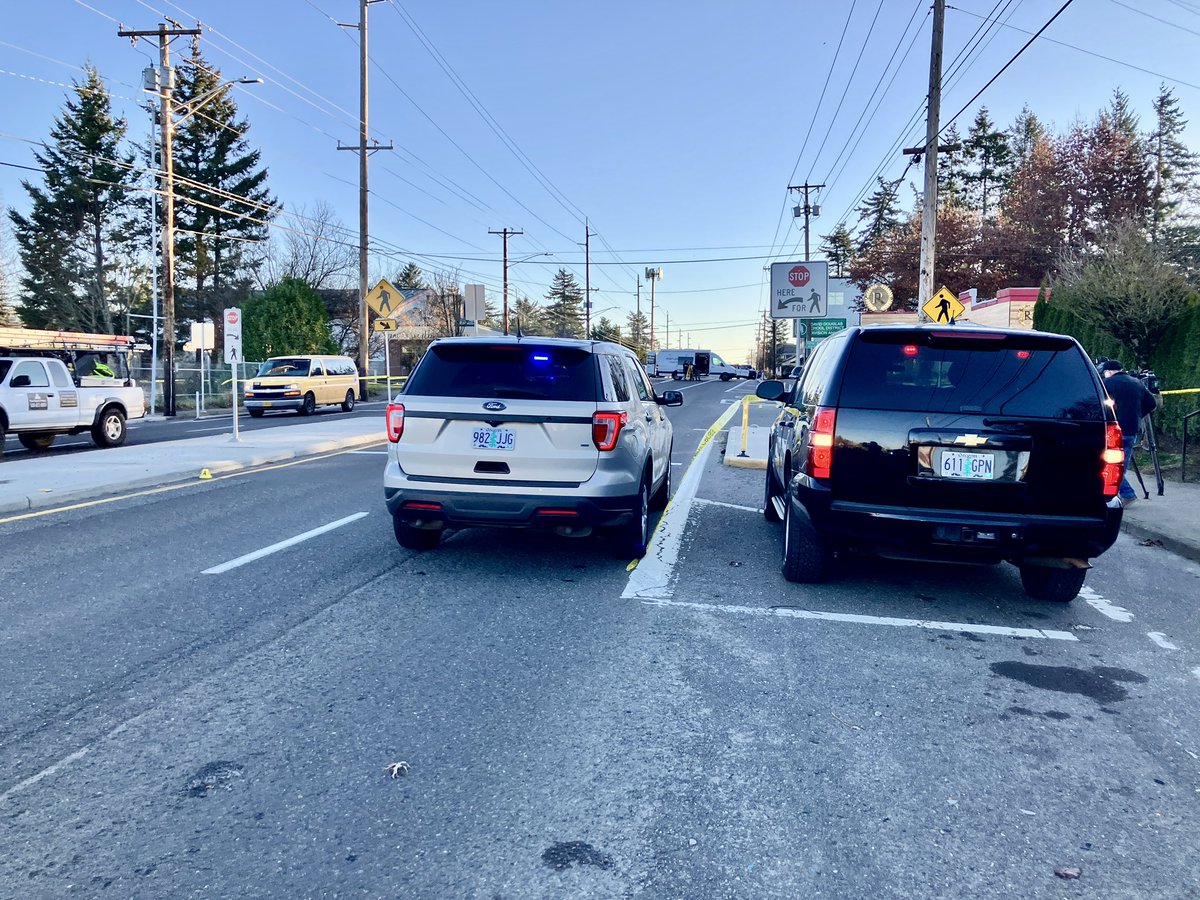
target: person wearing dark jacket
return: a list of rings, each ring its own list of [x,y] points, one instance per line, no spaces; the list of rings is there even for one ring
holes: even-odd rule
[[[1125,507],[1136,501],[1138,497],[1127,477],[1127,473],[1142,418],[1154,411],[1161,403],[1160,397],[1150,392],[1140,380],[1123,369],[1122,364],[1116,360],[1106,360],[1098,366],[1107,391],[1114,404],[1117,419],[1123,435],[1124,463],[1123,475],[1118,496]]]

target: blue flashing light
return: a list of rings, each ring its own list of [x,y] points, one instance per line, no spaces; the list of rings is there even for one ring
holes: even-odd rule
[[[550,356],[543,354],[533,354],[531,357],[532,361],[536,363],[546,363],[550,362]]]

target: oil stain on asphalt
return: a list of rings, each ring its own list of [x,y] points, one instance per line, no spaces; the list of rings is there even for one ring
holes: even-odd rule
[[[556,843],[544,851],[541,858],[544,864],[557,870],[565,870],[574,865],[585,865],[592,866],[605,870],[611,869],[614,865],[613,857],[596,849],[588,843],[581,841],[570,841]]]
[[[1022,662],[1006,661],[991,664],[990,668],[995,674],[1020,681],[1033,687],[1057,692],[1079,694],[1103,704],[1126,700],[1129,693],[1122,683],[1144,684],[1149,680],[1139,673],[1126,669],[1097,666],[1089,670],[1063,666],[1036,665]]]

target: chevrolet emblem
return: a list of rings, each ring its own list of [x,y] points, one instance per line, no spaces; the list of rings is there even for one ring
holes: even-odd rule
[[[968,434],[955,437],[954,444],[959,445],[959,444],[970,447],[977,447],[987,444],[989,439],[986,437],[975,434]]]

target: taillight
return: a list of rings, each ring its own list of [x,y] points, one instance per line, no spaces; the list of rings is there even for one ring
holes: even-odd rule
[[[1123,437],[1120,427],[1117,423],[1107,423],[1106,428],[1106,445],[1102,457],[1102,492],[1105,497],[1117,496],[1123,475],[1124,461]]]
[[[814,478],[830,478],[836,417],[836,408],[818,408],[813,423],[808,434],[808,450],[807,473]]]
[[[385,420],[387,437],[390,442],[397,442],[402,438],[404,427],[404,406],[401,404],[389,404],[386,410],[386,416]]]
[[[593,417],[593,442],[599,451],[612,451],[615,447],[622,429],[627,423],[628,419],[626,411],[618,412],[596,412]]]

